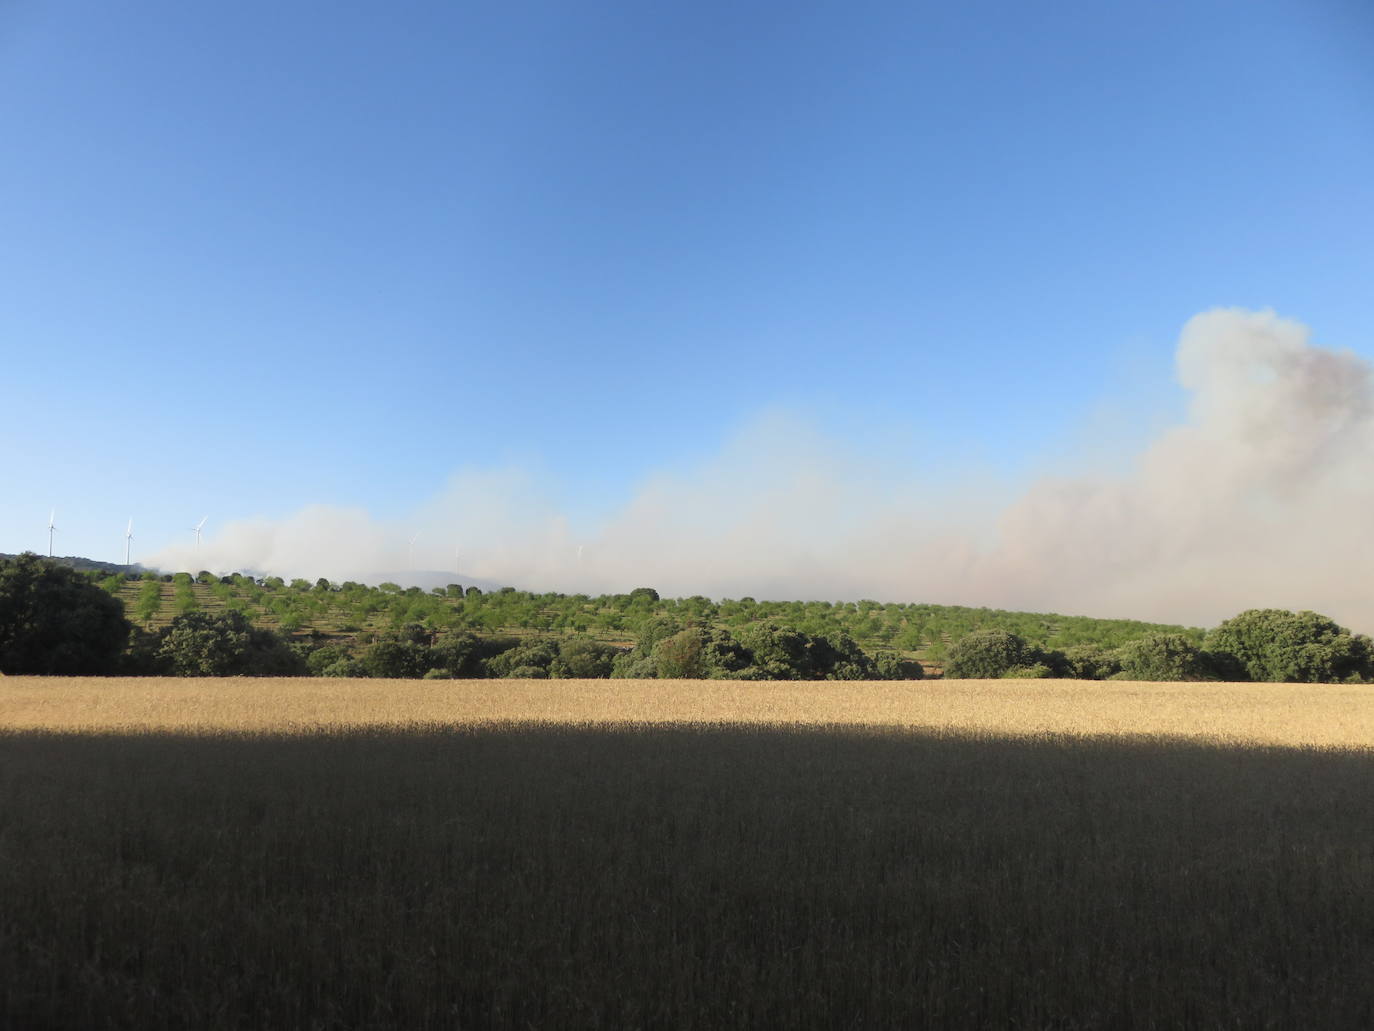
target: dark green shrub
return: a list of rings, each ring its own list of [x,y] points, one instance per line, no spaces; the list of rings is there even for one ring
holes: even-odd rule
[[[1087,644],[1068,648],[1063,654],[1065,669],[1064,675],[1071,678],[1090,680],[1104,680],[1121,671],[1121,661],[1116,651],[1097,645]]]
[[[1001,679],[1042,679],[1054,677],[1054,672],[1048,664],[1041,662],[1013,667],[1001,674]]]
[[[1201,650],[1190,639],[1178,634],[1149,634],[1124,646],[1119,650],[1120,672],[1128,679],[1143,681],[1194,681],[1210,679],[1211,674],[1209,663]]]
[[[475,635],[463,631],[442,636],[430,649],[430,660],[432,668],[440,669],[448,676],[461,678],[482,676],[483,672],[481,644]]]
[[[176,616],[161,634],[157,655],[168,671],[175,675],[212,677],[233,675],[274,676],[298,675],[308,670],[306,661],[274,632],[254,627],[240,611],[227,610],[216,613],[193,611]]]
[[[1027,664],[1027,645],[1021,637],[1001,629],[986,629],[972,632],[959,640],[950,648],[944,668],[944,677],[953,679],[974,678],[999,678],[1012,669]]]
[[[657,676],[667,679],[697,679],[706,677],[703,655],[703,633],[696,628],[690,628],[659,641],[653,648],[652,654]]]
[[[680,622],[666,615],[657,615],[646,619],[638,626],[635,650],[639,655],[649,655],[660,641],[679,633],[684,628]]]
[[[1213,664],[1219,674],[1229,679],[1280,682],[1337,682],[1353,679],[1366,680],[1374,675],[1374,648],[1369,637],[1352,634],[1329,618],[1310,611],[1295,612],[1273,609],[1257,609],[1246,611],[1221,624],[1207,635],[1204,646],[1214,657]]]
[[[387,638],[374,643],[365,650],[360,661],[369,676],[380,678],[420,678],[431,666],[429,647],[413,641],[393,638]]]
[[[924,669],[918,661],[906,658],[894,651],[876,651],[873,656],[874,671],[877,679],[886,680],[918,680],[924,678]]]
[[[614,660],[620,651],[613,646],[584,637],[574,637],[560,642],[558,658],[551,666],[551,671],[560,677],[583,679],[592,678],[605,678],[611,675]]]
[[[549,676],[550,667],[558,657],[558,644],[552,640],[538,639],[523,642],[488,659],[486,667],[489,676],[507,678],[545,678]]]

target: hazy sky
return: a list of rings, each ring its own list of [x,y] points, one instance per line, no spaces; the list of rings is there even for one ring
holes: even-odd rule
[[[1026,523],[1025,507],[1055,484],[1121,482],[1128,496],[1179,433],[1268,433],[1215,411],[1245,393],[1186,372],[1185,326],[1248,384],[1308,396],[1309,350],[1363,380],[1374,342],[1374,10],[1361,0],[739,3],[0,3],[0,551],[46,550],[48,512],[57,509],[56,552],[120,561],[131,516],[136,559],[325,574],[375,564],[459,569],[536,588],[626,589],[644,581],[670,590],[1007,604],[1204,620],[1233,599],[1204,595],[1232,566],[1198,577],[1200,545],[1163,501],[1114,520],[1070,502]],[[1243,524],[1240,540],[1283,559],[1271,582],[1244,583],[1256,601],[1331,607],[1332,584],[1288,576],[1311,561],[1283,545],[1300,521],[1345,499],[1295,482],[1284,519],[1250,487],[1211,509]],[[1089,571],[1126,562],[1113,540],[1129,527],[1133,567],[1167,583],[1118,575],[1107,592]],[[1341,438],[1338,481],[1359,480],[1367,439]],[[1246,479],[1234,469],[1206,468],[1179,485]],[[1066,536],[1062,583],[1043,538]],[[1331,401],[1362,425],[1365,395]],[[200,557],[188,553],[200,517],[208,516]],[[1216,462],[1251,454],[1229,437]],[[1367,546],[1354,568],[1374,579]]]

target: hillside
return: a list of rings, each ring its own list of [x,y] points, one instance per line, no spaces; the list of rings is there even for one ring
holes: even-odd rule
[[[735,631],[754,623],[777,622],[813,635],[849,634],[865,651],[890,650],[919,661],[932,673],[941,667],[949,644],[975,629],[1000,628],[1018,634],[1030,643],[1061,649],[1084,643],[1113,648],[1154,631],[1178,632],[1200,643],[1202,630],[1133,621],[919,603],[760,601],[749,598],[715,601],[701,596],[663,600],[651,589],[593,597],[581,594],[536,593],[506,589],[488,593],[455,585],[425,591],[388,584],[373,588],[362,584],[266,578],[146,574],[133,580],[118,572],[100,582],[123,601],[130,620],[144,629],[157,629],[185,611],[237,609],[257,625],[317,644],[333,644],[352,652],[372,642],[376,635],[417,624],[438,637],[457,630],[484,636],[538,637],[578,634],[621,647],[633,646],[645,624],[656,617]]]
[[[127,567],[122,564],[91,559],[80,556],[51,556],[51,561],[84,572],[99,572],[107,575],[116,574],[123,574],[130,568],[136,574],[140,575],[146,571],[145,567],[138,563],[133,563],[132,567]],[[19,558],[17,554],[0,553],[0,560],[7,560]]]

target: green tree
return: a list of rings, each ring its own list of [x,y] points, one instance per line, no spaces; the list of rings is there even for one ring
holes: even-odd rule
[[[1353,634],[1327,617],[1310,611],[1295,612],[1275,609],[1255,609],[1245,611],[1221,624],[1206,636],[1204,647],[1211,654],[1218,673],[1225,678],[1277,682],[1336,682],[1351,679],[1367,680],[1374,676],[1374,643],[1365,635]]]
[[[812,679],[815,671],[810,650],[811,641],[808,635],[789,626],[770,622],[754,623],[740,632],[739,640],[750,656],[750,662],[746,672],[749,679],[788,680]]]
[[[653,615],[639,623],[634,651],[640,655],[649,655],[660,641],[679,633],[684,628],[680,622],[667,615]]]
[[[210,677],[236,675],[268,676],[273,675],[294,675],[306,671],[305,660],[271,631],[254,627],[240,611],[226,610],[216,613],[195,611],[176,616],[162,633],[157,655],[168,671],[176,675]]]
[[[150,623],[160,610],[161,606],[161,584],[156,580],[142,582],[137,603],[137,615],[145,623]]]
[[[89,675],[115,672],[131,629],[121,602],[77,571],[27,552],[13,559],[0,559],[0,672],[18,674],[63,675]]]
[[[875,678],[877,672],[872,660],[847,634],[840,632],[828,635],[812,635],[787,625],[773,622],[759,622],[740,631],[739,643],[748,654],[749,662],[738,674],[741,679],[783,679],[806,680],[831,679],[855,680]]]
[[[1093,644],[1083,644],[1070,647],[1064,651],[1064,675],[1070,678],[1092,680],[1105,680],[1121,671],[1121,661],[1116,651]]]
[[[1013,668],[1031,665],[1035,660],[1022,637],[1001,629],[975,630],[961,638],[950,647],[944,668],[944,676],[952,679],[973,678],[999,678]]]
[[[332,645],[324,645],[313,650],[306,656],[306,666],[310,676],[322,676],[335,675],[325,672],[340,661],[347,658],[348,654],[345,649]]]
[[[312,676],[327,677],[365,678],[369,676],[369,672],[360,660],[349,653],[346,647],[340,644],[324,644],[307,653],[305,660],[306,671]]]
[[[543,679],[550,676],[550,668],[558,658],[559,650],[556,642],[544,639],[536,640],[527,640],[489,659],[486,664],[489,673],[494,677],[531,679]]]
[[[1054,669],[1047,663],[1040,661],[1010,668],[1000,675],[1002,679],[1041,679],[1050,678],[1055,675]]]
[[[820,635],[811,635],[809,652],[813,676],[833,680],[855,680],[874,679],[878,676],[877,669],[873,661],[848,634],[841,631]]]
[[[1208,679],[1211,671],[1206,657],[1196,644],[1180,634],[1152,633],[1126,644],[1120,651],[1120,678],[1144,681],[1195,681]]]
[[[450,633],[438,641],[430,650],[431,669],[441,669],[448,677],[475,677],[483,675],[481,643],[475,635],[464,632]]]
[[[560,642],[558,659],[551,667],[551,671],[562,677],[583,679],[610,677],[614,660],[620,649],[585,637],[576,637]]]
[[[706,678],[717,679],[737,676],[749,666],[750,653],[725,629],[697,626],[664,633],[675,625],[668,617],[656,617],[647,624],[636,647],[630,652],[618,655],[613,661],[612,676],[616,678],[641,679],[646,678]]]
[[[426,645],[392,636],[375,642],[364,651],[360,660],[369,676],[380,678],[409,679],[422,677],[432,666],[430,650]]]
[[[703,660],[703,634],[696,628],[689,628],[657,642],[652,650],[655,672],[658,677],[666,679],[696,679],[705,678],[707,674]]]
[[[190,574],[179,573],[174,580],[175,585],[174,600],[174,608],[178,614],[185,614],[196,610],[200,607],[191,584]]]
[[[918,680],[924,678],[924,669],[918,661],[905,658],[894,651],[877,651],[873,656],[874,674],[877,679],[886,680]]]

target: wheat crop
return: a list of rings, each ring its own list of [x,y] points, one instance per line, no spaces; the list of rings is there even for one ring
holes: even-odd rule
[[[761,1027],[1336,1028],[1374,1026],[1374,843],[1374,754],[1369,687],[1024,682],[758,683],[619,681],[39,680],[0,679],[0,1028],[757,1028]]]
[[[0,680],[0,727],[78,731],[283,731],[370,726],[453,725],[511,722],[677,724],[871,725],[972,734],[1173,737],[1233,744],[1374,748],[1374,688],[1356,685],[1168,683],[1064,681],[776,682],[625,680],[460,680],[414,681],[242,678],[215,679],[10,677]]]

